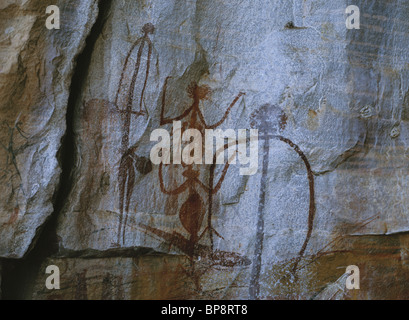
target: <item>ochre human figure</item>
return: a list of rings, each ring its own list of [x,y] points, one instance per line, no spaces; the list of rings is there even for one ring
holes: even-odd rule
[[[187,90],[189,97],[193,99],[193,104],[180,115],[176,117],[172,118],[165,118],[164,114],[166,97],[166,92],[167,90],[168,80],[173,77],[167,77],[165,80],[162,99],[162,106],[160,124],[163,125],[171,123],[185,119],[182,123],[182,131],[186,129],[198,129],[204,137],[205,129],[214,129],[220,126],[224,122],[234,106],[237,102],[241,96],[245,95],[245,92],[240,92],[234,99],[230,105],[221,119],[217,122],[211,125],[208,125],[205,120],[203,114],[200,109],[200,101],[208,100],[211,92],[210,88],[206,85],[199,86],[196,82],[192,82],[189,86]],[[186,121],[186,119],[190,114],[190,119]]]
[[[213,175],[210,179],[212,183],[207,186],[199,180],[199,172],[194,169],[193,165],[187,165],[182,162],[182,167],[187,167],[186,171],[182,174],[187,179],[183,184],[173,190],[169,191],[164,186],[162,174],[163,166],[161,162],[159,169],[160,186],[163,193],[170,195],[175,195],[180,194],[188,189],[189,193],[188,200],[182,205],[179,215],[182,225],[189,233],[192,246],[199,241],[198,233],[201,227],[206,212],[203,201],[195,188],[196,184],[211,195],[218,192],[225,177],[229,164],[228,162],[223,169],[220,179],[214,187],[213,184]],[[207,85],[199,86],[195,81],[190,84],[187,91],[193,102],[191,106],[179,116],[172,118],[165,118],[164,114],[168,81],[172,77],[167,77],[165,80],[162,99],[162,106],[160,124],[163,125],[182,120],[182,131],[188,129],[195,129],[201,132],[204,137],[206,129],[215,129],[223,123],[239,99],[244,93],[240,92],[234,99],[226,111],[221,120],[211,125],[207,124],[200,109],[200,102],[204,100],[208,100],[211,90]],[[214,231],[209,224],[205,231],[209,230],[210,232]]]
[[[163,164],[159,164],[159,179],[161,191],[168,195],[178,195],[188,190],[188,198],[182,205],[179,211],[179,218],[183,227],[190,234],[188,239],[177,232],[169,234],[158,229],[141,224],[140,227],[147,231],[159,235],[170,244],[177,247],[186,254],[191,262],[191,269],[188,273],[195,281],[196,287],[199,288],[198,276],[195,272],[195,264],[194,260],[200,250],[204,255],[204,251],[209,252],[207,255],[211,261],[219,261],[215,264],[223,265],[223,263],[230,265],[238,264],[242,260],[230,258],[233,253],[223,252],[213,252],[213,246],[207,247],[198,244],[206,231],[214,232],[221,237],[209,224],[200,235],[200,232],[206,212],[204,201],[200,195],[200,191],[206,192],[210,197],[219,191],[228,169],[229,163],[224,166],[220,179],[214,187],[213,182],[213,177],[209,180],[212,184],[206,185],[199,178],[200,172],[195,169],[194,165],[187,165],[182,161],[181,165],[186,169],[181,175],[186,179],[181,185],[171,190],[166,189],[163,179]],[[206,129],[213,129],[218,127],[225,121],[231,110],[244,93],[240,92],[234,99],[226,111],[221,120],[211,125],[207,124],[201,111],[199,106],[201,101],[208,99],[211,92],[210,88],[206,85],[200,86],[193,82],[188,88],[189,97],[193,99],[192,105],[179,116],[172,118],[165,118],[164,114],[167,88],[168,82],[171,77],[167,77],[164,84],[160,125],[170,124],[174,121],[182,121],[182,131],[189,129],[197,129],[204,136]]]
[[[142,108],[150,70],[152,51],[152,43],[148,34],[153,34],[155,29],[153,24],[148,23],[143,26],[142,31],[144,35],[135,42],[131,48],[126,58],[119,84],[116,96],[115,103],[117,110],[123,117],[123,131],[121,143],[121,152],[122,156],[120,162],[118,174],[119,190],[120,199],[119,204],[120,213],[118,231],[118,239],[114,246],[120,246],[122,235],[122,243],[125,244],[125,232],[129,209],[130,202],[135,183],[136,171],[141,165],[137,163],[141,158],[135,154],[137,146],[129,147],[129,138],[132,116],[138,117],[146,114]],[[141,65],[141,59],[145,45],[147,45],[148,50],[145,75],[139,101],[139,111],[132,110],[135,92],[136,82]],[[131,55],[138,45],[137,57],[130,83],[127,89],[124,84],[126,73]]]

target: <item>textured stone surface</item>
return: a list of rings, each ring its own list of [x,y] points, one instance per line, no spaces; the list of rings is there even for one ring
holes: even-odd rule
[[[335,282],[330,284],[315,297],[315,300],[341,300],[346,297],[344,296],[347,294],[346,283],[348,276],[348,274],[344,274],[337,280]]]
[[[35,287],[33,298],[38,299],[204,299],[236,299],[248,295],[249,268],[243,266],[237,275],[232,274],[228,268],[214,268],[201,279],[201,288],[196,287],[195,278],[190,276],[188,272],[190,264],[189,260],[182,256],[148,254],[133,258],[74,259],[60,258],[47,259],[40,268]],[[300,269],[307,270],[296,282],[288,273],[288,262],[270,264],[261,278],[262,285],[268,287],[269,293],[264,299],[317,299],[321,300],[390,299],[409,299],[408,292],[409,267],[407,261],[407,244],[409,239],[407,235],[381,236],[344,236],[334,239],[331,251],[321,251],[304,259]],[[57,265],[61,272],[61,290],[47,290],[44,285],[46,277],[45,270],[48,265]],[[346,276],[345,272],[346,266],[357,264],[360,270],[360,290],[346,290],[345,285]]]
[[[193,1],[157,0],[153,1],[113,1],[91,54],[89,69],[83,71],[84,84],[74,107],[73,123],[76,160],[71,173],[73,186],[58,217],[57,234],[59,241],[59,252],[44,262],[38,275],[33,297],[37,299],[158,299],[186,298],[233,299],[386,299],[407,298],[408,269],[408,147],[409,127],[408,0],[393,2],[360,0],[355,3],[361,10],[361,30],[348,30],[345,25],[347,1],[291,1],[243,0],[239,5],[232,1]],[[35,39],[36,16],[28,15],[1,57],[6,74],[3,100],[15,105],[30,107],[29,120],[22,118],[22,129],[30,134],[30,143],[15,157],[22,176],[9,174],[3,195],[13,195],[0,203],[6,205],[1,249],[4,256],[21,256],[50,211],[43,208],[48,205],[59,174],[55,157],[64,128],[63,121],[69,80],[72,70],[71,62],[82,46],[84,37],[95,19],[95,2],[81,2],[80,10],[68,9],[67,0],[64,7],[73,17],[67,25],[83,27],[80,38],[67,27],[54,34],[54,43],[39,31],[38,37],[48,45],[41,51],[58,58],[52,70],[64,79],[17,69],[12,82],[12,71],[20,60],[35,63],[25,46]],[[258,172],[251,176],[240,176],[240,165],[204,165],[155,165],[150,162],[151,134],[157,128],[173,131],[171,117],[181,120],[184,127],[203,131],[207,123],[221,129],[259,129]],[[46,291],[44,269],[50,263],[61,268],[63,288],[59,291]],[[345,268],[356,264],[361,270],[361,290],[344,290]],[[38,94],[34,79],[18,86],[19,80],[38,74],[44,87],[40,101],[52,101],[33,109],[33,98],[23,90]],[[37,184],[35,196],[24,208],[36,208],[35,214],[22,215],[23,205],[13,206]],[[4,132],[18,132],[18,126],[13,126],[22,109],[13,109],[7,113],[9,127]],[[12,141],[16,148],[29,142],[17,134]],[[9,170],[16,169],[15,163],[9,160]],[[38,162],[40,174],[31,167]],[[9,222],[23,218],[16,226]],[[0,13],[16,7],[5,6]],[[29,172],[35,172],[31,182]]]
[[[65,128],[67,103],[69,94],[69,88],[74,67],[74,60],[83,47],[87,35],[97,15],[97,1],[59,1],[53,3],[32,0],[30,1],[2,1],[0,8],[0,117],[0,140],[1,144],[0,165],[0,256],[17,258],[23,256],[31,244],[38,230],[53,210],[52,198],[59,180],[60,171],[57,159],[57,154]],[[51,4],[57,4],[64,13],[60,19],[64,27],[59,30],[49,30],[45,27],[46,7]]]
[[[167,300],[180,299],[233,299],[238,297],[245,286],[244,278],[232,276],[228,269],[213,270],[211,280],[198,290],[195,284],[195,279],[189,277],[185,271],[189,266],[189,262],[185,257],[170,255],[145,255],[137,258],[74,259],[49,259],[43,265],[36,283],[33,298],[38,299],[61,299],[68,300],[77,299],[84,300],[89,299],[93,300],[144,299],[152,300],[161,299]],[[47,290],[44,285],[47,276],[44,271],[48,264],[59,266],[61,273],[61,281],[60,290]]]
[[[337,235],[394,233],[408,230],[404,210],[407,206],[406,143],[405,96],[408,91],[408,68],[403,43],[407,43],[405,25],[390,21],[406,21],[405,12],[390,4],[363,2],[362,31],[352,31],[345,28],[345,3],[330,3],[322,1],[307,1],[301,6],[290,2],[244,1],[238,6],[232,3],[155,1],[150,4],[113,3],[111,15],[97,43],[75,118],[75,129],[80,160],[74,174],[75,185],[58,226],[62,253],[79,252],[86,254],[122,248],[148,247],[164,253],[195,255],[198,251],[210,249],[212,240],[208,231],[196,243],[204,247],[189,253],[183,247],[193,236],[183,225],[183,205],[189,201],[188,191],[175,195],[166,195],[160,187],[158,165],[149,170],[140,170],[153,145],[148,139],[153,129],[161,128],[172,129],[171,125],[161,125],[160,120],[165,79],[168,75],[165,115],[172,118],[179,115],[195,101],[186,94],[190,82],[210,86],[211,98],[199,102],[207,123],[216,123],[239,92],[245,92],[220,128],[250,128],[252,114],[266,103],[278,106],[287,114],[287,126],[281,134],[298,145],[308,159],[314,174],[316,211],[313,230],[304,255],[313,255],[327,246]],[[230,167],[220,191],[213,195],[211,225],[223,238],[213,233],[214,249],[234,256],[237,260],[255,264],[256,229],[261,181],[266,180],[263,245],[261,274],[269,272],[269,265],[287,264],[286,272],[291,273],[307,234],[309,206],[309,183],[303,161],[292,148],[281,141],[271,141],[268,168],[262,178],[262,150],[264,142],[260,142],[260,157],[258,174],[246,178],[238,175],[238,165]],[[122,143],[127,130],[118,110],[126,110],[127,94],[137,57],[138,44],[130,56],[130,67],[124,69],[127,54],[137,39],[143,36],[141,27],[152,22],[156,31],[146,34],[153,43],[150,57],[145,43],[135,88],[132,110],[139,110],[141,96],[144,91],[143,115],[132,114],[127,144]],[[170,190],[183,182],[183,169],[176,165],[164,169],[164,186]],[[270,296],[274,290],[272,282],[260,280],[261,296]],[[131,148],[135,169],[124,172],[126,151]],[[126,190],[121,174],[135,182],[129,186],[131,194],[121,196],[121,187]],[[199,166],[201,181],[209,182],[210,166]],[[205,207],[209,207],[208,194],[193,183]],[[276,134],[273,118],[270,127],[263,128],[262,117],[255,128]],[[304,268],[298,272],[307,279],[313,275]],[[144,82],[148,59],[150,66],[145,89]],[[205,219],[199,231],[204,232],[209,225]],[[217,166],[215,181],[220,177],[222,166]],[[243,272],[232,263],[230,272]],[[292,19],[296,28],[284,27]],[[184,240],[176,237],[174,231],[183,236]],[[387,11],[388,18],[379,17]]]

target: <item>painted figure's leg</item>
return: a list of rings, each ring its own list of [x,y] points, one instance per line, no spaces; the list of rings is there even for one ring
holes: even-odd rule
[[[152,51],[152,44],[150,40],[148,39],[147,38],[148,46],[148,56],[147,60],[146,73],[144,83],[141,94],[140,101],[140,114],[143,114],[142,108],[143,100],[146,88],[149,75],[151,59]]]
[[[125,217],[123,227],[123,244],[125,244],[125,235],[129,210],[132,193],[134,189],[135,181],[135,174],[134,159],[132,156],[128,155],[127,168],[127,185],[126,196],[125,213]]]
[[[203,114],[199,111],[199,116],[204,125],[205,125],[206,129],[214,129],[221,125],[224,122],[231,111],[231,110],[240,98],[242,96],[246,94],[244,92],[240,92],[235,98],[230,105],[226,111],[224,115],[221,120],[216,123],[212,125],[207,125],[204,118]]]

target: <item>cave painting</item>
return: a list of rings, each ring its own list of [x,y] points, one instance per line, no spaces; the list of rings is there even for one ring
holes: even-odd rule
[[[292,272],[295,274],[299,263],[303,256],[309,241],[311,237],[316,208],[315,206],[314,183],[314,176],[307,158],[297,145],[290,140],[278,134],[285,129],[286,125],[287,117],[281,109],[275,106],[265,104],[257,111],[252,114],[252,126],[259,128],[260,133],[259,138],[264,141],[263,156],[262,173],[260,189],[260,198],[259,202],[256,239],[255,250],[250,279],[249,296],[252,300],[260,298],[260,274],[262,262],[263,241],[264,237],[264,223],[265,205],[267,186],[267,173],[269,165],[269,145],[271,140],[279,140],[287,144],[297,153],[304,163],[306,168],[309,184],[309,211],[308,215],[307,234],[305,239],[292,268]]]
[[[129,147],[129,138],[132,115],[136,117],[146,115],[143,110],[144,96],[149,76],[152,52],[152,43],[148,35],[153,33],[155,29],[153,24],[148,23],[143,26],[142,31],[144,35],[135,42],[131,48],[126,58],[122,74],[120,80],[116,96],[115,105],[123,116],[123,129],[121,145],[121,157],[118,175],[120,200],[119,204],[120,214],[119,220],[117,245],[119,246],[122,238],[122,243],[125,244],[125,233],[131,197],[135,183],[135,168],[142,167],[145,174],[150,171],[149,166],[150,162],[140,158],[135,153],[137,146]],[[136,82],[141,65],[141,60],[145,44],[148,48],[145,71],[145,76],[139,98],[139,110],[136,111],[132,110],[136,86]],[[130,56],[138,45],[137,58],[128,90],[126,88],[124,84]],[[121,109],[122,105],[126,108]],[[146,163],[141,165],[141,162]]]
[[[239,265],[248,265],[250,261],[236,253],[214,250],[213,245],[213,232],[221,238],[223,237],[211,226],[212,208],[212,198],[220,189],[224,180],[229,167],[228,161],[224,166],[221,175],[216,184],[214,180],[215,168],[214,163],[210,168],[208,184],[203,183],[199,177],[200,173],[192,163],[188,165],[182,161],[181,166],[185,168],[182,174],[185,180],[182,184],[172,190],[168,190],[165,185],[163,175],[163,162],[159,166],[159,176],[160,188],[163,193],[167,195],[179,195],[187,191],[188,195],[187,199],[182,205],[179,210],[179,219],[183,227],[189,234],[188,238],[175,231],[172,234],[143,224],[138,224],[142,229],[163,239],[171,246],[173,245],[183,252],[189,258],[190,264],[190,270],[185,272],[195,281],[196,289],[200,290],[200,276],[212,267],[217,266],[231,267]],[[204,85],[200,87],[196,82],[191,83],[188,89],[189,96],[193,101],[192,105],[179,116],[172,118],[165,118],[165,108],[166,94],[168,82],[171,77],[167,77],[165,81],[163,90],[161,115],[160,124],[165,125],[177,121],[182,121],[182,130],[191,129],[196,129],[204,135],[205,129],[213,129],[219,126],[225,121],[231,110],[243,94],[245,93],[241,92],[236,96],[227,109],[221,120],[211,125],[207,124],[199,107],[200,102],[208,99],[210,92],[210,88]],[[199,243],[207,231],[210,235],[210,246]],[[200,193],[205,193],[208,198],[208,209],[205,208],[205,202]],[[202,226],[207,211],[207,225],[201,233]],[[196,262],[201,260],[201,270],[196,270]]]
[[[154,33],[156,27],[151,23],[146,23],[141,30],[143,35],[135,41],[127,54],[121,74],[114,102],[98,99],[93,99],[84,103],[84,119],[92,122],[103,121],[94,117],[100,116],[92,113],[94,108],[99,107],[105,108],[108,114],[121,115],[121,141],[119,152],[121,157],[119,163],[118,175],[119,197],[119,218],[117,236],[115,240],[112,244],[113,247],[119,247],[126,242],[126,227],[132,193],[134,190],[136,175],[136,171],[144,175],[148,174],[152,169],[152,164],[148,158],[137,155],[138,143],[130,146],[132,122],[140,117],[144,117],[148,116],[145,104],[145,96],[150,73],[153,45],[149,35]],[[94,184],[95,177],[90,177],[87,185],[89,190]],[[86,207],[89,203],[89,197],[85,196],[83,202]],[[137,98],[137,110],[134,110],[134,103]],[[146,59],[142,59],[143,55],[147,50]],[[136,62],[134,57],[136,51]],[[100,146],[96,150],[99,152]],[[91,120],[90,115],[94,116]],[[131,61],[135,61],[134,65]],[[99,165],[98,161],[95,165]]]

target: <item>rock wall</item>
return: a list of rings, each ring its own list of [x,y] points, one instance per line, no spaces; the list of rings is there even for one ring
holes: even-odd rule
[[[0,113],[5,121],[1,132],[3,172],[1,200],[0,257],[21,258],[30,251],[47,218],[53,213],[58,249],[41,264],[31,297],[35,299],[312,299],[363,299],[406,298],[407,263],[408,151],[409,82],[407,12],[409,1],[386,2],[360,0],[355,3],[361,10],[361,29],[348,30],[345,25],[347,1],[253,1],[169,0],[107,1],[99,11],[97,1],[58,1],[62,15],[61,30],[46,30],[43,17],[47,2],[33,1],[9,1],[0,11],[4,17],[6,49],[0,47],[3,63]],[[243,164],[174,164],[164,165],[152,163],[153,133],[157,128],[170,132],[172,141],[178,138],[177,126],[204,134],[206,129],[258,130],[257,172],[251,175],[240,175]],[[70,130],[66,131],[74,143],[65,155],[72,158],[72,165],[66,169],[68,192],[55,198],[60,172],[58,153],[68,118]],[[343,288],[346,266],[355,265],[360,268],[361,290],[350,290]],[[61,290],[49,290],[44,286],[46,266],[55,265],[61,269]],[[84,62],[77,71],[75,93],[70,86],[78,55],[85,48]],[[98,15],[104,17],[99,29],[91,29]],[[86,44],[86,36],[93,38],[92,45]]]
[[[96,1],[60,1],[56,3],[64,13],[61,19],[62,29],[50,31],[45,27],[47,1],[3,1],[0,7],[1,42],[0,51],[1,66],[0,79],[0,112],[1,116],[0,139],[2,151],[0,155],[0,258],[22,258],[33,244],[41,227],[53,211],[52,199],[57,187],[61,172],[57,159],[57,153],[61,146],[61,139],[65,132],[67,104],[71,79],[75,65],[75,59],[84,46],[85,39],[96,18],[98,9]]]

